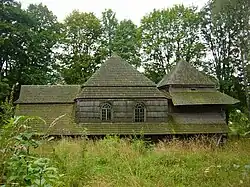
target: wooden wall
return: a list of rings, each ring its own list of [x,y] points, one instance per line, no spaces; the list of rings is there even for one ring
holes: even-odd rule
[[[40,103],[42,104],[18,104],[15,113],[15,115],[20,116],[20,115],[41,117],[46,123],[43,122],[39,120],[33,121],[31,123],[34,130],[38,132],[42,133],[46,132],[50,134],[61,135],[66,134],[64,135],[69,135],[73,134],[77,132],[81,132],[84,130],[80,128],[80,127],[76,125],[74,121],[75,109],[75,104],[48,104],[44,103],[44,104]],[[60,116],[62,116],[53,124],[55,125],[51,126],[51,123]]]
[[[224,111],[225,111],[225,106],[221,105],[191,105],[175,106],[173,105],[172,100],[168,100],[168,111],[171,113],[204,113],[215,112],[220,113]]]
[[[134,122],[134,108],[137,103],[143,103],[146,109],[146,121],[144,122],[165,122],[167,121],[168,111],[168,107],[167,100],[165,99],[146,99],[148,100],[138,99],[134,100],[130,99],[111,99],[113,100],[102,99],[96,100],[98,99],[92,100],[88,99],[88,100],[83,99],[81,100],[77,100],[76,114],[76,118],[77,122],[82,123],[98,123],[102,122],[101,119],[101,108],[102,104],[106,103],[106,102],[111,104],[112,106],[112,122]]]

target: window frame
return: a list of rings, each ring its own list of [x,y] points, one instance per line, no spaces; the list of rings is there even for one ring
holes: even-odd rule
[[[133,116],[135,124],[136,123],[142,123],[146,122],[146,108],[144,104],[142,103],[136,103],[134,107],[134,116]],[[138,110],[140,111],[137,111]]]
[[[100,120],[103,122],[108,122],[112,121],[113,113],[112,105],[109,103],[106,102],[102,104],[100,108]],[[106,115],[103,115],[104,114]]]

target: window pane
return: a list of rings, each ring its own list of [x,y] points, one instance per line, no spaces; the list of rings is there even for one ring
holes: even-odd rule
[[[101,120],[104,121],[110,121],[111,119],[111,105],[110,104],[106,104],[102,106],[101,113]]]
[[[106,110],[104,109],[102,109],[102,120],[106,120]]]
[[[145,111],[143,106],[142,105],[138,105],[136,106],[134,112],[135,110],[134,118],[135,122],[144,122],[145,121],[144,118],[144,113]]]
[[[111,109],[107,109],[107,119],[105,120],[111,120]]]

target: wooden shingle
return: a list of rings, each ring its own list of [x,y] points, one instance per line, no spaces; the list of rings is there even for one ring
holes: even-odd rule
[[[102,86],[100,87],[111,86],[113,87],[118,86],[156,86],[154,82],[153,82],[145,76],[135,69],[135,68],[118,56],[112,56],[112,57],[102,64],[100,68],[88,79],[84,85],[84,87],[94,86],[95,87]]]
[[[197,89],[193,90],[189,89],[190,90],[178,88],[178,91],[170,91],[170,95],[171,95],[174,106],[189,105],[224,105],[235,104],[239,102],[239,100],[235,99],[234,98],[229,96],[214,89],[209,90],[203,89]]]
[[[215,82],[214,82],[206,75],[202,72],[199,71],[190,64],[189,63],[184,61],[181,61],[176,64],[176,66],[170,71],[171,72],[163,77],[163,78],[157,85],[158,88],[165,86],[172,85],[191,85],[211,87],[215,87]]]
[[[167,98],[164,94],[157,89],[156,84],[149,79],[138,71],[132,66],[118,56],[113,56],[105,62],[101,66],[86,82],[83,86],[82,92],[78,94],[77,98],[127,98]]]
[[[84,87],[80,94],[76,97],[79,98],[165,98],[167,97],[155,87]]]
[[[73,103],[76,96],[80,91],[81,88],[80,85],[23,85],[22,84],[19,98],[15,103],[19,104],[24,103],[28,104],[29,103]]]

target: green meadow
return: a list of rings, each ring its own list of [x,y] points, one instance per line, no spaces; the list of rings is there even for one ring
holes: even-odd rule
[[[149,186],[201,186],[223,186],[227,187],[232,186],[250,186],[250,139],[228,140],[226,144],[218,147],[212,140],[206,138],[186,140],[182,140],[174,139],[170,141],[162,141],[154,143],[138,139],[121,139],[117,137],[105,137],[107,138],[97,140],[75,139],[64,138],[59,140],[48,142],[33,150],[34,153],[51,159],[54,166],[58,168],[59,173],[63,174],[61,178],[61,186],[126,186]]]

